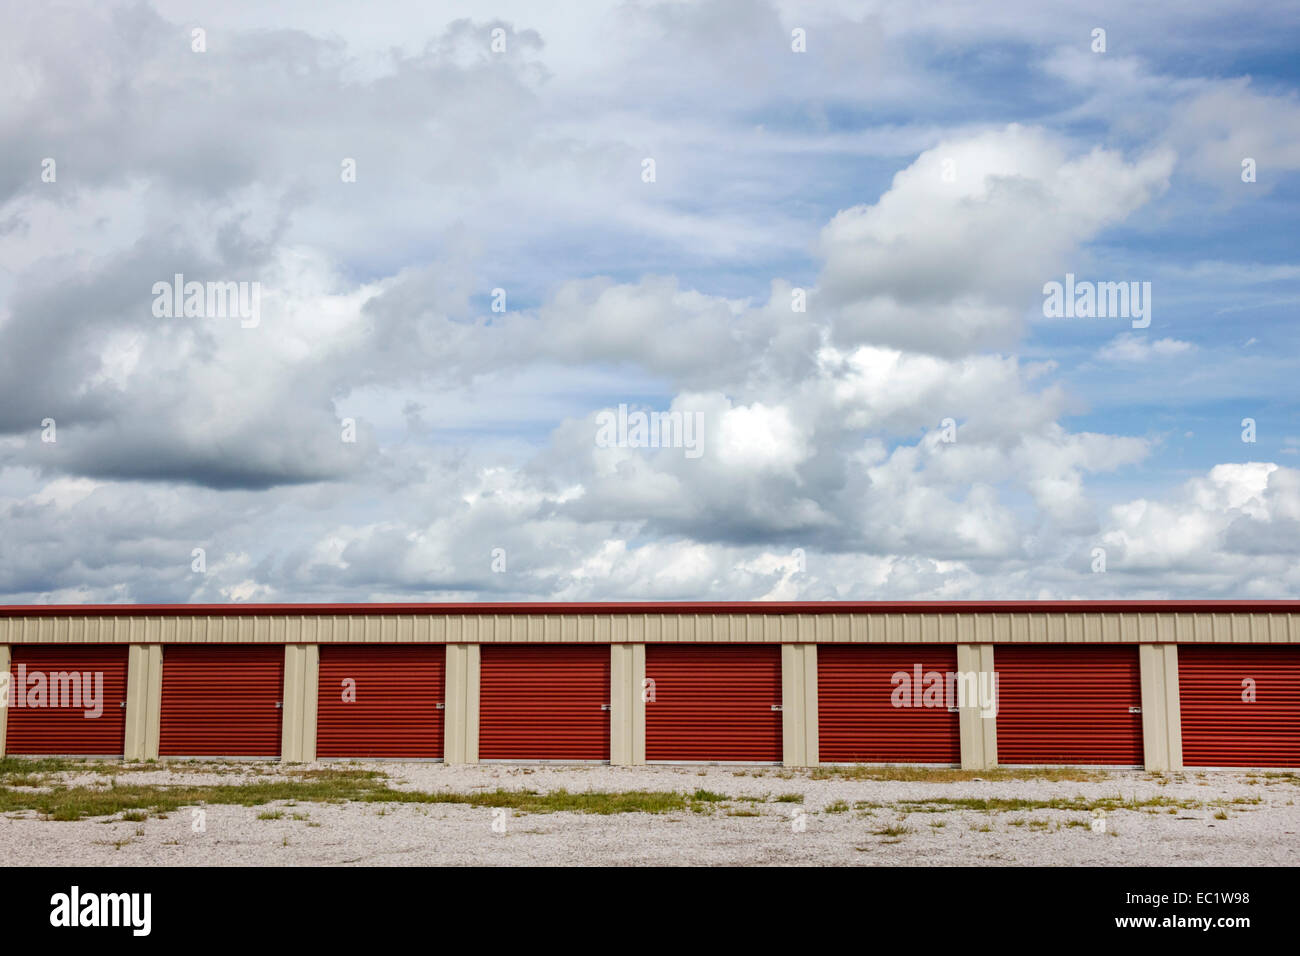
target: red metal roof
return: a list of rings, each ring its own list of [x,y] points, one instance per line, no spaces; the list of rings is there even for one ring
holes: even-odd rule
[[[763,614],[862,614],[897,613],[930,614],[975,613],[1194,613],[1300,612],[1300,600],[1084,600],[1078,601],[878,601],[776,602],[761,601],[717,602],[528,602],[259,604],[255,603],[205,604],[0,605],[0,617],[137,616],[391,615],[585,614],[724,613]]]

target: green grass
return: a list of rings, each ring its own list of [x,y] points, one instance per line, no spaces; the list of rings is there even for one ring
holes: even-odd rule
[[[1041,810],[1089,811],[1096,810],[1139,810],[1147,807],[1200,806],[1200,801],[1178,801],[1167,797],[1159,796],[1139,801],[1118,796],[1088,799],[1080,796],[1070,798],[1034,799],[1010,798],[934,798],[922,801],[901,801],[898,806],[910,812],[948,812],[956,810],[971,810],[989,812],[1029,812]]]
[[[143,819],[149,814],[165,813],[203,804],[253,807],[278,802],[311,803],[338,803],[348,801],[413,804],[456,804],[490,808],[503,807],[525,813],[573,812],[599,814],[636,812],[659,813],[708,807],[728,799],[725,795],[699,790],[691,794],[669,791],[585,792],[573,793],[563,790],[543,794],[530,790],[498,790],[468,793],[403,791],[391,789],[378,772],[330,769],[290,773],[294,779],[200,786],[131,785],[112,780],[110,786],[56,786],[44,792],[20,791],[0,786],[0,813],[32,810],[52,820],[71,820],[131,813],[130,819]],[[278,819],[283,813],[274,810],[261,818]]]
[[[804,801],[804,795],[800,794],[784,794],[776,797],[776,802],[781,803],[798,803],[802,804]]]
[[[904,826],[890,826],[871,831],[873,835],[877,836],[898,838],[911,832],[911,828]]]
[[[698,789],[691,795],[690,800],[698,802],[723,802],[731,799],[726,795],[702,789]]]
[[[851,809],[849,804],[843,800],[837,800],[825,806],[825,813],[840,813],[849,811]]]
[[[831,778],[857,780],[918,782],[966,782],[977,779],[987,781],[1042,780],[1053,782],[1092,782],[1107,779],[1106,771],[1066,767],[1026,768],[998,768],[983,770],[963,770],[955,768],[938,768],[890,765],[886,766],[820,766],[809,771],[810,779],[826,779]]]
[[[383,804],[453,804],[484,808],[506,808],[521,813],[571,812],[604,815],[637,812],[659,814],[678,811],[706,812],[730,798],[706,791],[688,794],[672,791],[580,792],[562,790],[546,793],[529,790],[498,790],[467,793],[398,791],[366,776],[279,782],[256,782],[242,785],[170,786],[56,787],[46,792],[20,792],[0,787],[0,812],[35,811],[48,819],[65,821],[122,814],[125,820],[142,820],[186,807],[202,805],[235,805],[249,807],[281,802],[314,803],[368,802]],[[273,820],[285,817],[282,810],[260,812],[258,819]],[[736,816],[757,816],[756,811],[731,811]],[[293,814],[293,819],[306,820],[305,816]]]

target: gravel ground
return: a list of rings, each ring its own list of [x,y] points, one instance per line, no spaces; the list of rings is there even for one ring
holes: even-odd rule
[[[0,816],[0,865],[770,865],[1300,865],[1300,778],[1231,772],[1186,773],[1162,777],[1137,771],[1108,773],[1097,781],[999,780],[924,782],[811,778],[805,771],[736,768],[447,766],[427,763],[361,763],[346,766],[381,770],[395,789],[468,793],[498,789],[602,791],[706,789],[730,798],[693,811],[599,815],[564,812],[518,814],[456,804],[273,804],[257,807],[207,806],[205,832],[193,832],[190,809],[131,823],[116,817],[68,822],[40,820],[31,811]],[[1148,799],[1162,797],[1195,804],[1172,811],[1165,807],[1109,811],[1104,833],[1091,830],[1088,810],[917,810],[898,803],[939,799],[1075,799]],[[123,773],[117,779],[129,784],[215,784],[275,780],[282,772],[276,765],[254,764]],[[104,783],[103,775],[67,772],[58,778],[67,784]],[[259,813],[282,810],[281,819],[259,819]]]

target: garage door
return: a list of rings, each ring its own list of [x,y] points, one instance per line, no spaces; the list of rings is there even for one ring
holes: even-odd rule
[[[168,645],[163,650],[160,750],[162,756],[274,757],[280,755],[284,648],[280,645]]]
[[[948,710],[947,675],[956,673],[956,646],[907,645],[903,646],[820,645],[817,664],[820,758],[824,762],[902,762],[960,764],[959,713]]]
[[[480,666],[479,759],[542,760],[609,760],[610,751],[610,650],[608,645],[481,645]]]
[[[646,702],[646,760],[671,762],[698,761],[779,762],[782,758],[782,720],[781,649],[774,645],[673,645],[651,644],[646,646],[646,677],[653,682],[653,699]]]
[[[445,647],[441,645],[321,645],[320,650],[318,700],[317,756],[324,757],[442,758],[443,752]]]
[[[128,646],[62,645],[16,645],[11,648],[10,708],[7,719],[6,753],[16,755],[121,756],[124,750]]]
[[[1143,763],[1140,675],[1137,647],[1113,646],[1071,647],[997,645],[994,651],[994,668],[998,675],[997,758],[1000,764],[1078,764],[1135,766]]]
[[[1181,645],[1178,649],[1180,703],[1185,766],[1219,766],[1300,767],[1300,647],[1218,646]]]

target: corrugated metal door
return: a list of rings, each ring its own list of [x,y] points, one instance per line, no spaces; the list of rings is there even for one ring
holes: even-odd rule
[[[997,726],[998,763],[1003,764],[1074,764],[1130,766],[1143,764],[1140,670],[1137,646],[1012,646],[997,644],[994,651],[994,669],[999,676]]]
[[[1217,766],[1300,767],[1300,646],[1178,646],[1181,724],[1184,766]]]
[[[14,645],[11,649],[11,679],[7,728],[6,753],[13,755],[121,756],[124,749],[128,647],[123,645]]]
[[[947,645],[822,645],[818,649],[817,661],[820,759],[824,762],[900,762],[960,764],[959,714],[947,708],[956,705],[956,688],[948,692],[948,674],[956,674],[956,646]]]
[[[320,645],[318,697],[317,756],[322,757],[377,757],[437,759],[443,757],[445,645],[328,645]]]
[[[610,650],[608,645],[484,645],[480,649],[479,759],[554,760],[608,760],[610,755]]]
[[[646,758],[650,761],[728,761],[779,762],[782,758],[782,698],[781,651],[778,645],[685,645],[649,644],[646,648],[646,677],[653,682],[653,699],[646,702]]]
[[[164,648],[161,700],[160,756],[185,756],[272,757],[281,753],[282,684],[285,651],[283,645],[168,645]]]

